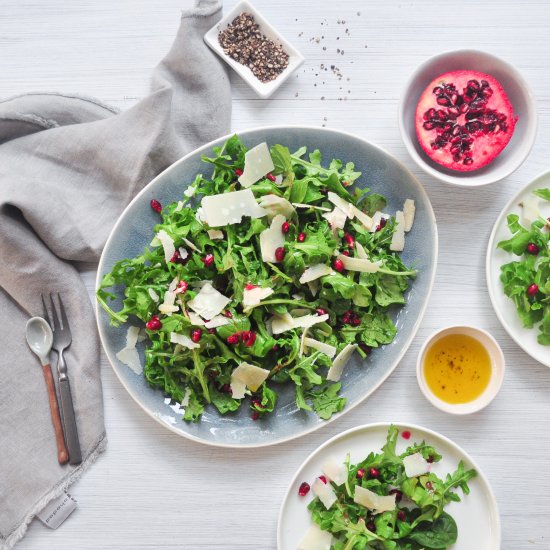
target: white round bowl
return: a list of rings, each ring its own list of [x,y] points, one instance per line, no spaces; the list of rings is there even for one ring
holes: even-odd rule
[[[500,180],[511,174],[524,162],[532,147],[536,136],[538,120],[535,99],[527,83],[516,69],[502,60],[490,54],[475,50],[458,50],[443,53],[429,59],[417,68],[410,78],[402,95],[399,107],[399,127],[406,149],[420,168],[440,181],[455,185],[469,187],[486,185]],[[439,75],[453,70],[472,70],[479,71],[492,75],[502,84],[519,118],[512,138],[508,145],[492,163],[478,170],[462,173],[447,169],[429,158],[418,143],[415,126],[415,112],[420,96],[428,84]]]
[[[426,398],[436,407],[445,412],[458,415],[470,414],[479,411],[487,406],[497,395],[502,385],[505,369],[505,361],[503,353],[498,343],[487,331],[471,326],[451,326],[439,330],[432,334],[424,343],[419,353],[417,361],[417,378],[420,389]],[[424,359],[430,346],[440,339],[451,334],[462,334],[476,339],[483,345],[489,354],[491,362],[491,375],[489,383],[484,392],[476,399],[467,403],[451,404],[439,399],[431,390],[426,381],[424,370]]]

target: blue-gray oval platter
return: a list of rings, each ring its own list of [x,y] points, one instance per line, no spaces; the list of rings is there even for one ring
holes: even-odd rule
[[[356,183],[384,195],[388,201],[387,212],[392,213],[401,208],[405,199],[410,198],[416,202],[416,215],[413,229],[407,234],[403,260],[419,271],[406,296],[407,304],[393,313],[399,331],[392,344],[376,349],[365,361],[356,353],[343,374],[341,395],[347,398],[347,404],[342,412],[332,417],[331,422],[360,403],[382,384],[398,364],[414,337],[422,319],[430,294],[436,269],[438,245],[436,221],[428,196],[419,182],[402,164],[385,151],[361,138],[347,133],[319,127],[278,126],[251,129],[238,133],[248,148],[265,141],[269,146],[279,143],[293,151],[304,145],[311,151],[319,148],[325,160],[334,158],[353,162],[362,175]],[[187,423],[182,420],[183,411],[160,391],[150,387],[143,376],[136,374],[116,358],[116,353],[124,347],[127,327],[110,327],[107,313],[97,307],[99,332],[103,346],[117,376],[135,401],[152,417],[175,433],[206,444],[236,447],[256,447],[274,444],[304,435],[326,424],[314,414],[298,410],[295,404],[293,384],[281,390],[276,410],[264,419],[253,421],[247,406],[236,414],[222,416],[212,407],[208,408],[198,423]],[[98,283],[118,260],[137,256],[151,241],[158,216],[150,207],[150,200],[155,197],[164,205],[181,199],[184,190],[194,179],[197,173],[210,174],[212,167],[201,162],[201,154],[210,155],[212,147],[221,145],[229,136],[225,136],[194,151],[169,167],[140,192],[119,218],[107,242],[99,264]],[[139,349],[143,360],[143,346]]]

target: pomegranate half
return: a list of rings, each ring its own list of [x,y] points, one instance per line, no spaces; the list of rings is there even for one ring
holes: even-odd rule
[[[513,108],[501,84],[490,75],[475,71],[460,70],[443,74],[434,79],[423,92],[417,105],[415,122],[417,137],[422,148],[431,159],[449,169],[463,172],[476,170],[492,162],[502,151],[511,139],[518,117],[514,115]]]

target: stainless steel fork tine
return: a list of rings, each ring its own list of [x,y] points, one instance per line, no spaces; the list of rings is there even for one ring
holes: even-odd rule
[[[53,326],[50,322],[51,327],[54,332],[60,330],[60,326],[58,316],[53,297],[53,296],[50,292],[50,300],[51,302],[52,312]]]
[[[62,327],[64,331],[70,331],[69,325],[64,306],[61,297],[59,293],[57,293],[60,308],[61,316]]]
[[[43,307],[43,318],[47,321],[50,326],[52,325],[50,317],[48,313],[48,311],[45,300],[44,301],[44,296],[45,295],[41,294],[41,299]]]

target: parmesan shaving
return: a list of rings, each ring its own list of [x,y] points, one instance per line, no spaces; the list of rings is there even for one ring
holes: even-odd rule
[[[188,307],[194,311],[204,319],[210,320],[222,312],[231,301],[231,300],[216,290],[210,283],[206,283],[202,287],[200,291],[193,299],[188,302]]]
[[[317,524],[313,523],[300,541],[297,550],[330,550],[332,546],[332,541],[333,537],[330,532],[322,530]]]
[[[336,353],[336,347],[316,340],[308,337],[303,340],[304,348],[312,348],[323,353],[332,359]]]
[[[164,250],[165,262],[169,263],[173,256],[175,252],[174,240],[163,230],[161,230],[156,234],[156,238],[160,242]]]
[[[260,247],[263,261],[266,262],[277,263],[275,252],[277,248],[284,246],[285,242],[285,237],[281,229],[286,220],[286,218],[282,215],[276,215],[271,222],[271,226],[260,233]]]
[[[392,238],[390,245],[390,250],[399,252],[404,250],[405,242],[405,220],[404,215],[402,211],[396,211],[396,226]]]
[[[396,495],[381,496],[356,484],[354,496],[354,502],[377,513],[380,513],[394,510],[396,505],[395,503]]]
[[[204,323],[204,325],[207,329],[216,328],[223,326],[224,326],[230,323],[230,320],[226,317],[222,315],[217,315],[212,319]]]
[[[405,222],[405,232],[409,232],[412,228],[414,222],[415,212],[416,209],[414,200],[410,199],[406,199],[403,209],[404,216]]]
[[[327,510],[331,508],[333,504],[338,500],[331,485],[328,483],[325,484],[320,478],[317,478],[312,486],[312,490],[314,494],[318,497]]]
[[[349,257],[348,256],[341,255],[337,257],[343,262],[345,270],[354,271],[368,273],[374,273],[378,272],[380,268],[382,263],[381,261],[373,262],[367,259]]]
[[[275,169],[267,144],[264,142],[259,144],[245,153],[244,164],[244,169],[242,174],[238,179],[239,183],[244,187],[248,188],[266,175]]]
[[[202,206],[201,217],[210,227],[217,227],[240,223],[243,217],[247,216],[251,218],[260,218],[267,215],[267,211],[259,206],[251,190],[246,189],[242,190],[202,197],[201,206]]]
[[[322,470],[325,475],[334,483],[338,486],[342,485],[347,479],[347,468],[341,463],[332,458],[331,458],[322,465]]]
[[[154,302],[158,302],[160,299],[159,295],[156,293],[154,289],[150,288],[148,288],[148,293],[151,298]]]
[[[286,199],[273,194],[269,194],[261,197],[258,200],[260,207],[266,211],[269,219],[271,219],[278,215],[282,215],[287,219],[289,219],[296,213],[294,208],[290,202]]]
[[[419,452],[414,454],[407,456],[403,459],[403,465],[405,469],[405,473],[409,478],[413,477],[417,477],[426,473],[430,472],[430,465]]]
[[[138,350],[135,348],[124,348],[116,354],[117,359],[130,368],[134,372],[139,375],[142,374],[143,370],[139,356]]]
[[[334,272],[330,267],[324,264],[314,264],[306,269],[302,274],[299,280],[300,284],[304,284],[320,278],[327,275],[333,274]]]
[[[270,371],[256,366],[243,362],[231,373],[231,387],[233,391],[233,397],[238,399],[244,397],[244,391],[242,391],[242,386],[245,386],[255,393],[267,378]],[[235,389],[238,395],[242,395],[242,397],[236,397],[235,394]]]
[[[328,371],[326,379],[335,382],[339,381],[342,375],[344,368],[351,357],[353,353],[358,346],[355,344],[348,344],[342,350],[335,358],[332,365]]]
[[[258,305],[260,302],[274,293],[273,289],[269,288],[255,287],[256,288],[249,289],[245,288],[243,292],[243,297],[242,304],[245,308]]]
[[[207,231],[208,235],[211,240],[219,240],[224,238],[224,234],[223,231],[214,229],[210,229],[208,230]]]
[[[170,335],[170,343],[178,344],[185,348],[192,349],[200,348],[199,344],[192,341],[190,337],[179,333],[172,332]]]

